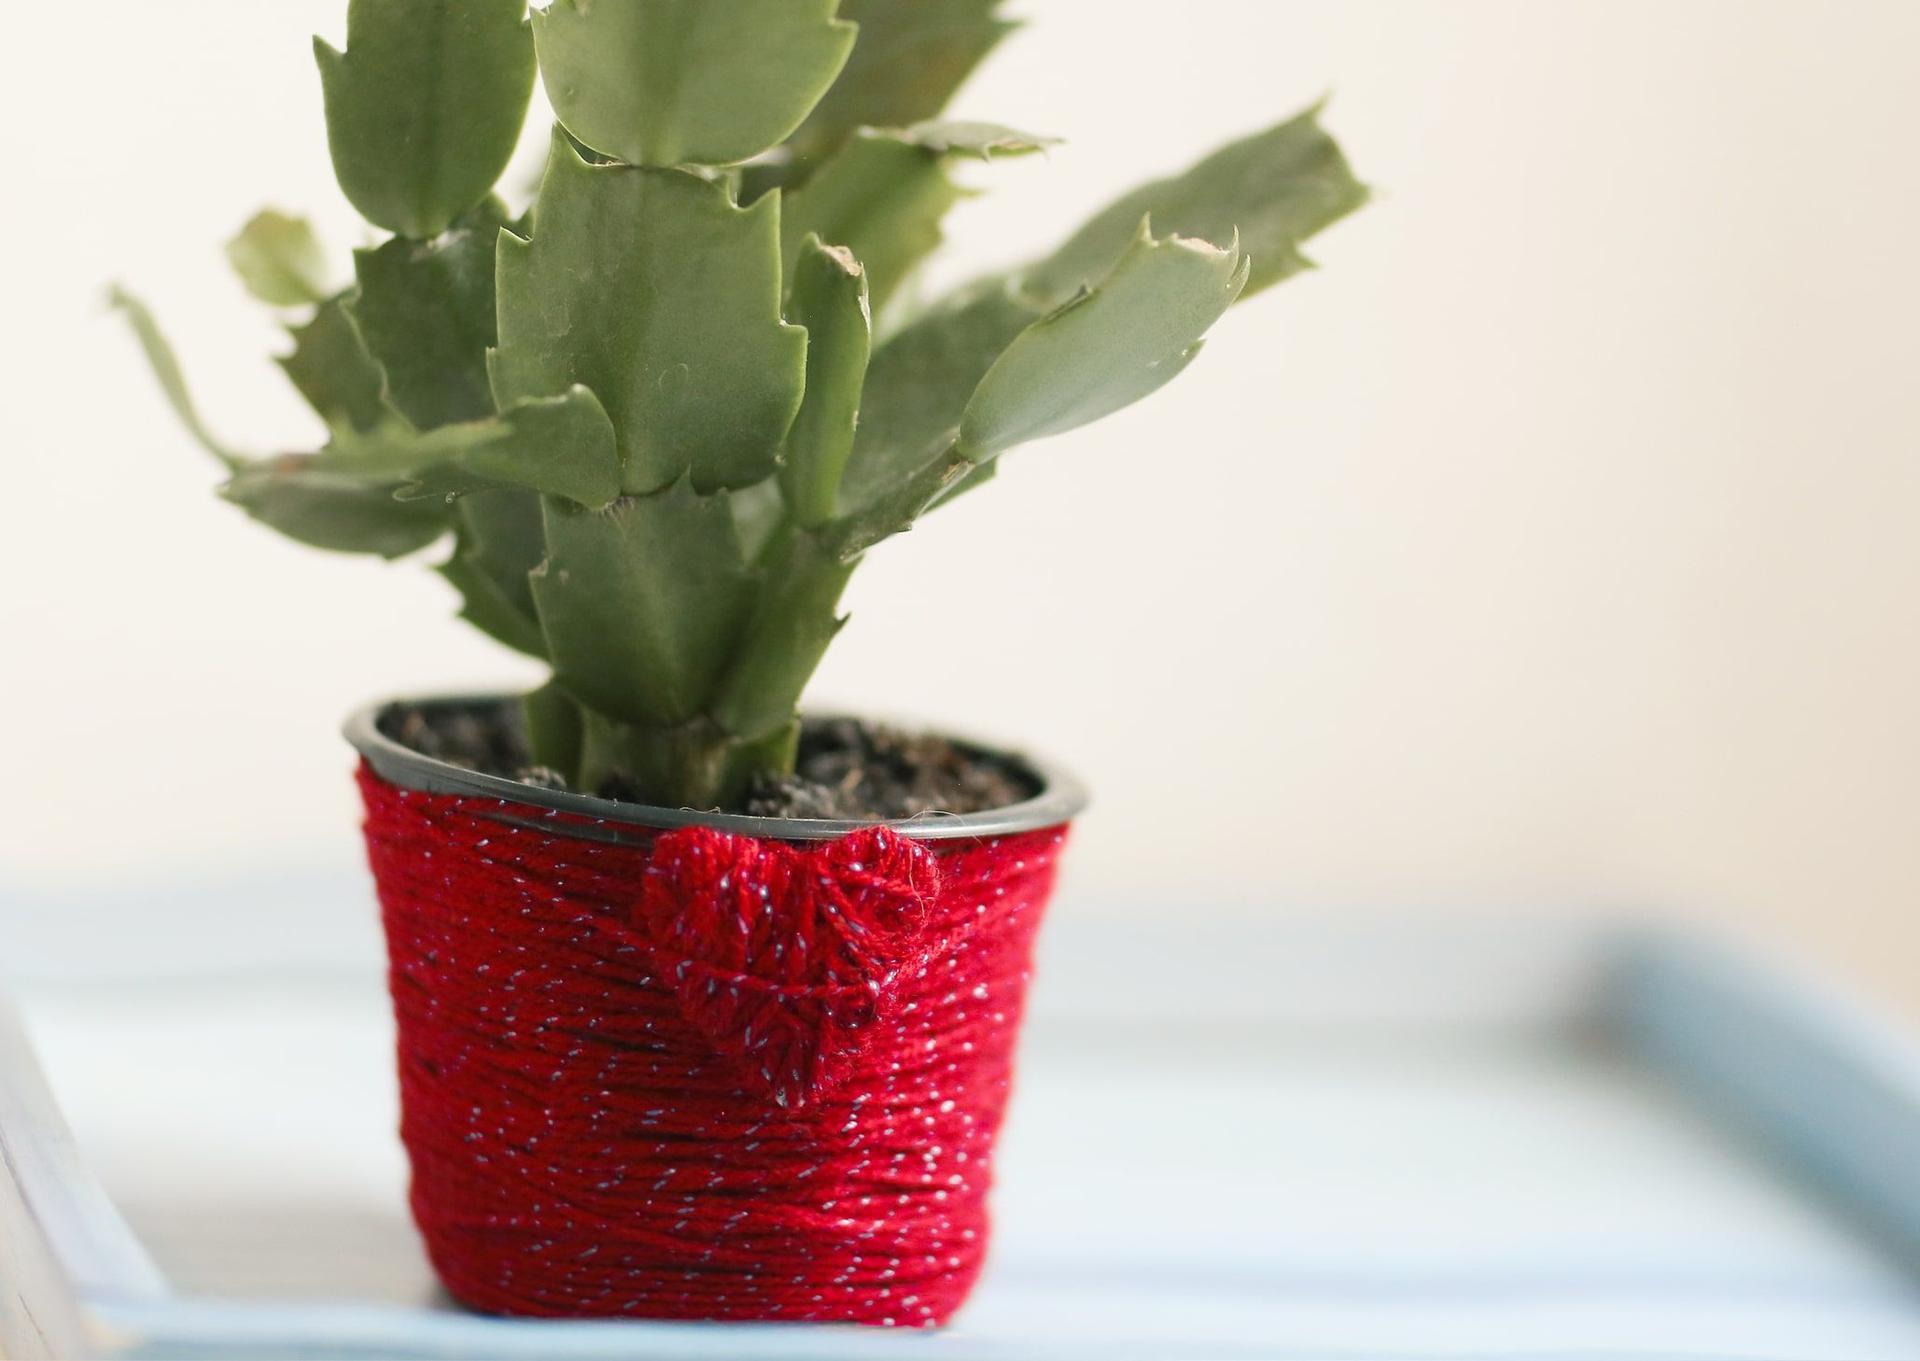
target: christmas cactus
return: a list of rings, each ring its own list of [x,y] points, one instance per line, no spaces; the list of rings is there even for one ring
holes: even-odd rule
[[[527,15],[524,0],[351,0],[345,50],[315,40],[334,170],[347,199],[386,239],[354,253],[353,281],[339,288],[308,225],[269,210],[250,221],[227,250],[248,289],[287,317],[292,350],[277,361],[329,432],[318,451],[249,458],[209,433],[146,309],[117,294],[181,419],[228,472],[221,494],[259,521],[317,548],[398,558],[450,541],[436,568],[461,596],[463,617],[504,644],[550,663],[553,677],[523,705],[532,757],[580,790],[610,788],[665,806],[727,807],[751,780],[791,766],[801,691],[844,620],[836,611],[849,575],[872,547],[985,480],[1012,447],[1082,426],[1150,394],[1182,371],[1225,309],[1308,266],[1299,243],[1362,204],[1366,194],[1311,110],[1122,196],[1033,262],[929,300],[911,286],[958,197],[954,163],[1033,153],[1047,140],[992,124],[936,120],[955,88],[1013,27],[994,0],[594,0],[558,0]],[[557,116],[536,200],[515,208],[494,191],[519,137],[537,72]]]

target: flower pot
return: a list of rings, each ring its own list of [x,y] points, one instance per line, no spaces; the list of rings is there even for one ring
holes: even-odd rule
[[[402,1137],[412,1162],[411,1208],[437,1273],[454,1297],[481,1311],[527,1315],[831,1321],[934,1327],[962,1303],[987,1247],[985,1202],[1035,934],[1069,822],[1085,801],[1074,781],[1035,762],[995,756],[1030,779],[1032,798],[996,811],[883,825],[701,814],[544,790],[425,757],[384,734],[389,705],[360,710],[345,731],[360,753],[368,851],[387,933],[398,1039]],[[485,697],[424,702],[470,708],[506,702]]]

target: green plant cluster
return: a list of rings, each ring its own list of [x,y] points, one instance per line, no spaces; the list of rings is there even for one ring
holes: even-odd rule
[[[1085,425],[1151,393],[1183,370],[1226,308],[1306,267],[1299,243],[1362,204],[1366,193],[1311,110],[1123,196],[1032,262],[928,301],[907,288],[959,197],[954,163],[1032,153],[1048,142],[1002,126],[935,119],[972,69],[1014,28],[994,0],[563,0],[527,14],[524,0],[350,0],[346,50],[315,40],[333,163],[345,196],[387,239],[354,255],[353,282],[337,288],[309,225],[268,210],[250,221],[227,250],[248,289],[288,315],[292,350],[277,361],[330,432],[317,452],[250,459],[212,437],[146,309],[119,293],[174,408],[228,472],[224,497],[291,538],[322,548],[396,558],[451,539],[438,570],[461,596],[464,617],[502,643],[550,663],[554,678],[525,705],[535,758],[588,790],[614,777],[653,802],[700,807],[728,804],[756,774],[791,768],[801,691],[839,627],[842,588],[867,549],[990,476],[1008,448]],[[536,200],[517,212],[494,193],[519,136],[537,74],[558,117]]]

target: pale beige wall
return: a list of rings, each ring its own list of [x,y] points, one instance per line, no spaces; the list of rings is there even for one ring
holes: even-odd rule
[[[1842,3],[1286,3],[1279,0],[1027,0],[1033,20],[963,107],[1070,139],[1049,161],[986,168],[999,194],[957,214],[954,278],[1064,230],[1079,205],[1334,88],[1330,118],[1381,198],[1315,249],[1326,267],[1233,316],[1178,387],[1121,420],[1020,454],[998,485],[873,556],[818,695],[1020,737],[1072,759],[1099,787],[1073,871],[1076,902],[1168,909],[1405,905],[1435,911],[1635,905],[1741,923],[1827,960],[1920,1011],[1920,448],[1920,393],[1912,374],[1920,301],[1919,4]],[[175,430],[94,293],[113,274],[142,286],[178,333],[215,423],[233,438],[289,446],[313,434],[260,355],[272,335],[225,279],[214,243],[261,200],[318,213],[342,248],[355,233],[330,191],[304,34],[341,29],[334,0],[120,2],[12,14],[13,73],[0,92],[7,516],[0,607],[10,731],[6,879],[183,872],[218,855],[295,862],[340,853],[353,817],[334,718],[370,692],[517,679],[525,672],[449,622],[445,590],[422,572],[296,553],[210,500],[211,471]],[[99,848],[93,801],[104,792],[145,809]]]

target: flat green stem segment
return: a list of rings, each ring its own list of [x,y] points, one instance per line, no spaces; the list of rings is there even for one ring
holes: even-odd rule
[[[316,548],[394,558],[422,549],[444,535],[449,520],[445,504],[396,501],[394,486],[326,470],[315,455],[294,455],[244,465],[221,490],[222,496],[283,535]]]
[[[109,305],[124,314],[161,389],[163,396],[181,424],[202,448],[230,469],[239,468],[246,460],[211,433],[199,414],[173,350],[144,301],[116,285],[108,293]]]
[[[320,303],[329,295],[326,256],[308,221],[266,208],[249,220],[226,247],[226,257],[251,294],[270,305],[288,307]]]
[[[696,491],[751,485],[773,474],[781,442],[800,402],[804,378],[806,333],[780,320],[779,201],[771,195],[745,210],[734,205],[723,186],[683,171],[588,165],[556,130],[531,242],[503,232],[498,249],[498,346],[491,358],[493,390],[502,405],[584,384],[599,396],[614,424],[628,494],[650,494],[690,474]]]
[[[802,241],[810,234],[829,244],[849,248],[866,271],[872,306],[880,309],[917,264],[942,243],[941,220],[960,195],[946,173],[943,157],[886,132],[862,131],[840,148],[782,206],[784,253],[789,275],[795,266]]]
[[[405,499],[443,499],[494,488],[513,487],[561,496],[591,507],[605,506],[619,494],[619,470],[611,424],[593,392],[577,384],[558,396],[520,401],[498,416],[421,431],[396,415],[366,431],[338,426],[319,463],[331,473],[399,484]]]
[[[973,462],[982,462],[1015,445],[1064,433],[1097,420],[1151,394],[1180,373],[1198,351],[1202,338],[1246,286],[1250,262],[1235,245],[1224,248],[1185,238],[1154,239],[1145,221],[1138,224],[1133,243],[1098,286],[1024,329],[994,363],[971,396],[960,423],[958,445]]]
[[[232,473],[220,494],[258,521],[301,543],[326,550],[397,557],[425,548],[447,531],[448,511],[444,505],[402,503],[394,498],[398,483],[393,478],[375,479],[328,470],[323,456],[296,455],[250,461],[218,441],[202,424],[172,351],[144,304],[117,288],[110,295],[111,303],[126,314],[169,403],[193,437]]]
[[[1338,147],[1319,125],[1317,106],[1285,122],[1227,145],[1184,172],[1143,186],[1100,211],[1051,255],[1030,266],[979,282],[934,305],[875,350],[871,360],[854,451],[845,476],[841,504],[866,511],[887,503],[895,509],[867,514],[861,539],[909,505],[929,506],[916,498],[929,487],[944,486],[940,500],[991,472],[991,461],[953,483],[947,455],[975,390],[1003,351],[1030,325],[1108,276],[1133,243],[1143,218],[1150,216],[1154,231],[1223,244],[1237,240],[1249,263],[1242,299],[1306,266],[1299,243],[1366,202],[1367,190],[1353,176]]]
[[[878,495],[844,513],[821,534],[842,561],[851,563],[873,545],[906,529],[924,513],[964,487],[970,479],[991,471],[993,462],[978,463],[959,448],[957,440],[935,451],[927,460],[883,489]]]
[[[881,310],[918,264],[942,243],[941,220],[962,195],[947,175],[947,163],[954,158],[988,159],[1021,155],[1044,149],[1051,142],[994,123],[925,123],[901,130],[861,129],[834,151],[782,205],[783,256],[790,277],[803,239],[812,233],[828,244],[849,248],[867,272],[872,307]]]
[[[857,24],[860,32],[843,72],[789,142],[796,158],[803,160],[826,155],[860,127],[896,128],[920,122],[937,114],[978,64],[1017,24],[995,16],[1003,0],[840,0],[839,16]]]
[[[561,396],[523,401],[484,425],[505,427],[500,437],[481,440],[461,456],[458,467],[481,484],[524,488],[570,499],[592,509],[610,504],[619,493],[619,472],[614,433],[606,413],[591,391],[577,384]]]
[[[434,236],[486,196],[509,160],[523,123],[534,76],[534,50],[522,21],[526,0],[351,0],[348,12],[348,48],[343,54],[316,37],[313,47],[322,78],[330,147],[337,178],[348,199],[373,224],[418,240]]]
[[[387,400],[385,374],[369,353],[347,305],[347,299],[340,295],[321,304],[306,323],[287,328],[294,345],[292,352],[275,360],[318,416],[334,431],[372,431],[393,420],[397,414]]]
[[[1106,206],[1045,260],[1022,274],[1023,287],[1046,301],[1059,302],[1107,275],[1129,246],[1143,217],[1151,217],[1155,231],[1223,244],[1237,237],[1252,265],[1243,296],[1249,297],[1309,266],[1299,247],[1302,242],[1363,205],[1369,193],[1353,174],[1336,142],[1319,124],[1319,104],[1280,124],[1226,145],[1181,174],[1146,184]]]
[[[832,544],[807,531],[788,526],[763,555],[763,578],[760,594],[737,651],[709,709],[720,728],[746,739],[762,737],[793,723],[804,688],[845,620],[837,614],[838,603],[855,565],[843,558]]]
[[[528,655],[545,658],[547,645],[540,628],[528,575],[545,559],[544,522],[540,498],[532,493],[496,490],[460,497],[453,509],[455,544],[452,556],[437,569],[462,597],[461,617],[502,643]],[[540,760],[565,772],[571,764]]]
[[[1179,374],[1198,352],[1203,337],[1245,286],[1248,261],[1238,250],[1177,238],[1155,240],[1142,222],[1131,247],[1100,285],[1039,319],[1032,319],[1028,303],[1005,290],[987,289],[963,307],[974,314],[971,328],[940,328],[926,336],[931,343],[979,335],[963,355],[943,358],[943,370],[985,365],[954,424],[914,462],[862,485],[825,536],[846,559],[910,525],[919,515],[988,473],[999,454],[1016,445],[1073,430],[1145,397]]]
[[[930,119],[909,126],[894,134],[904,141],[938,155],[960,157],[986,162],[999,158],[1024,156],[1059,145],[1061,139],[1031,134],[1001,124],[978,120]]]
[[[866,507],[885,497],[951,447],[968,402],[980,380],[1014,338],[1047,310],[996,278],[950,298],[904,328],[873,353],[864,390],[854,450],[845,473],[840,500],[843,507]]]
[[[490,199],[460,218],[446,233],[428,243],[397,237],[376,248],[354,252],[358,291],[347,305],[367,349],[385,372],[390,403],[412,423],[423,428],[478,419],[494,413],[486,367],[486,353],[495,341],[495,246],[505,215],[497,201]]]
[[[751,583],[725,496],[698,496],[684,481],[651,496],[622,498],[606,511],[581,511],[549,499],[544,518],[549,557],[531,576],[532,589],[549,654],[561,685],[599,713],[626,723],[659,728],[678,727],[702,712],[710,701],[751,605]]]
[[[534,764],[560,773],[570,779],[577,775],[581,762],[585,722],[581,705],[555,683],[550,682],[523,696],[521,706],[529,753]]]
[[[840,72],[854,43],[855,26],[834,18],[835,0],[554,0],[550,7],[533,11],[532,22],[543,79],[557,116],[585,146],[630,164],[663,167],[685,164],[722,165],[742,162],[776,145],[801,123]]]
[[[860,395],[869,356],[871,324],[865,275],[858,261],[844,248],[822,245],[818,237],[809,237],[798,252],[787,315],[807,329],[809,340],[804,401],[788,435],[780,482],[791,516],[803,527],[818,527],[834,517],[840,480],[854,441]]]

